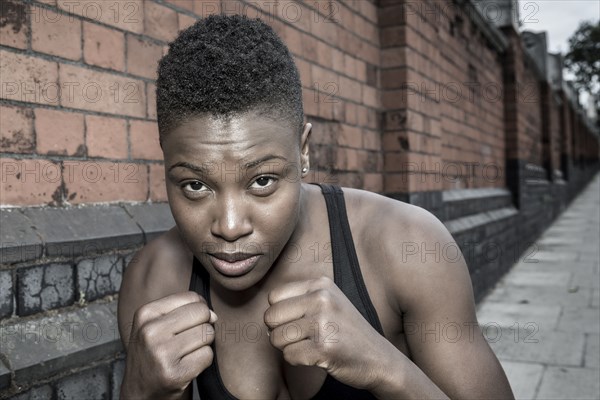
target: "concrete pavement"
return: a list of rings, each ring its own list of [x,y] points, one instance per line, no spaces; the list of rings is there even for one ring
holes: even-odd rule
[[[511,270],[494,289],[478,306],[478,318],[488,341],[503,365],[516,397],[520,399],[600,399],[600,312],[599,308],[600,254],[600,173],[587,187],[524,254],[520,256]]]

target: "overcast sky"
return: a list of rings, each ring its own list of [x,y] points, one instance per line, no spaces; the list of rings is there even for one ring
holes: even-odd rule
[[[520,20],[523,21],[522,30],[541,31],[547,31],[548,46],[548,50],[553,53],[561,51],[564,55],[568,50],[568,39],[575,31],[581,21],[586,20],[598,21],[600,18],[600,0],[519,0],[519,10]]]

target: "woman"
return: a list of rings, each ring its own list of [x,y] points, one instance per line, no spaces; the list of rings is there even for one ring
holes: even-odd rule
[[[119,330],[128,355],[121,393],[123,398],[191,398],[192,380],[197,379],[201,399],[408,398],[513,398],[511,390],[501,366],[484,339],[477,324],[470,277],[463,258],[407,256],[405,243],[424,250],[455,243],[443,225],[425,210],[366,191],[302,183],[301,178],[308,173],[311,124],[304,124],[300,79],[290,53],[270,27],[260,21],[238,16],[209,16],[181,33],[159,64],[157,86],[158,125],[165,163],[167,192],[176,227],[143,248],[126,269],[119,297]]]

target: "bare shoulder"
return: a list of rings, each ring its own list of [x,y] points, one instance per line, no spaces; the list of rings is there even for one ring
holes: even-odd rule
[[[471,286],[470,278],[466,264],[458,246],[444,224],[430,212],[422,208],[375,193],[356,189],[344,188],[349,218],[354,221],[353,228],[361,239],[361,245],[365,246],[364,250],[380,271],[379,275],[385,277],[386,290],[397,303],[398,309],[403,312],[417,308],[428,298],[433,298],[429,294],[436,291],[440,294],[448,289],[449,280],[462,287]]]
[[[183,292],[188,290],[192,264],[192,254],[185,244],[181,239],[178,229],[175,227],[147,244],[136,253],[125,270],[119,293],[118,306],[118,323],[122,340],[125,344],[129,337],[133,317],[138,308],[150,302],[175,293]]]

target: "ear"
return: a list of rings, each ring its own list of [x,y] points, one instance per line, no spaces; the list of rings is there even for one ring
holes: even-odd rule
[[[309,153],[309,141],[312,130],[312,124],[306,123],[304,127],[303,133],[302,133],[300,142],[301,148],[301,170],[305,170],[303,169],[306,168],[306,173],[304,171],[301,176],[305,176],[310,168]]]

